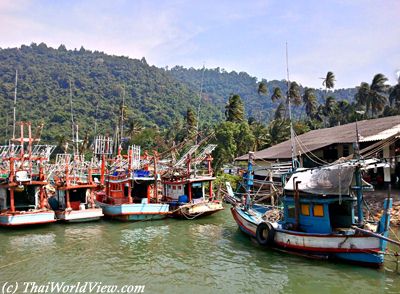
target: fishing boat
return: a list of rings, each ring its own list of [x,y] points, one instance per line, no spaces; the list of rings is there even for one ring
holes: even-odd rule
[[[106,174],[106,158],[103,154],[101,173],[101,182],[105,188],[96,192],[96,196],[95,203],[101,207],[105,216],[123,221],[139,221],[163,219],[169,214],[169,204],[160,202],[158,195],[157,156],[153,156],[154,170],[150,172],[149,165],[149,159],[146,154],[142,160],[140,154],[140,146],[133,145],[128,148],[127,156],[125,158],[119,154],[111,163]],[[96,145],[104,147],[95,147],[104,149],[105,143],[98,141]]]
[[[232,201],[235,195],[230,195],[230,201],[233,205],[231,209],[232,214],[241,231],[257,240],[260,245],[265,246],[308,257],[328,259],[336,259],[368,266],[378,267],[382,265],[384,261],[386,247],[388,242],[399,245],[397,242],[388,238],[392,200],[389,196],[384,202],[384,211],[379,221],[367,220],[364,216],[363,190],[372,188],[363,182],[361,175],[362,170],[376,167],[380,162],[372,159],[366,160],[356,159],[312,169],[299,169],[285,177],[281,208],[269,205],[252,205],[251,200],[251,192],[253,184],[252,165],[252,153],[249,153],[248,170],[245,176],[246,185],[246,192],[243,201]]]
[[[213,214],[224,209],[222,203],[222,201],[215,199],[213,192],[213,184],[214,178],[211,163],[213,159],[210,153],[215,149],[216,145],[211,144],[206,146],[198,156],[192,159],[192,155],[198,149],[199,145],[194,145],[175,163],[173,167],[165,172],[162,177],[163,189],[163,199],[170,205],[171,217],[192,219]],[[206,161],[206,170],[201,171],[196,167],[201,164]],[[191,168],[193,164],[196,168]]]
[[[48,208],[47,197],[45,187],[48,183],[45,178],[44,166],[49,160],[51,154],[55,147],[50,145],[38,145],[41,130],[43,126],[40,126],[37,135],[33,137],[32,135],[30,122],[20,122],[20,137],[15,139],[15,127],[14,133],[9,145],[0,147],[1,153],[1,170],[2,176],[0,182],[0,226],[6,226],[10,227],[34,225],[51,223],[56,221],[54,211]],[[28,137],[24,137],[24,131],[26,128],[28,132]]]
[[[94,204],[94,193],[99,183],[94,182],[92,175],[92,171],[90,163],[85,162],[83,156],[68,154],[57,154],[54,169],[49,171],[52,176],[53,185],[46,186],[48,195],[51,195],[48,200],[49,204],[56,214],[57,219],[67,222],[83,222],[99,220],[103,216],[102,209]]]

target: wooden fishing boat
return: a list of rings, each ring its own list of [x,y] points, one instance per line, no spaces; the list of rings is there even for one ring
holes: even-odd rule
[[[101,172],[101,183],[104,183],[105,189],[96,192],[96,196],[95,203],[101,207],[105,216],[124,221],[136,221],[155,220],[164,218],[170,214],[169,209],[169,204],[159,202],[158,196],[157,175],[157,169],[153,169],[153,174],[149,171],[147,154],[141,161],[139,146],[129,146],[126,158],[119,154],[115,160],[113,160],[107,174],[105,166],[106,162],[105,156],[103,156]],[[157,167],[156,156],[153,157],[154,166]]]
[[[99,183],[94,183],[92,176],[92,170],[90,164],[84,161],[83,156],[75,155],[73,159],[71,154],[57,154],[56,161],[54,165],[54,170],[50,170],[49,173],[52,174],[53,186],[47,186],[47,193],[51,195],[48,201],[53,210],[55,211],[57,219],[67,222],[83,222],[99,220],[103,215],[102,209],[94,204],[94,193]]]
[[[384,261],[385,252],[388,241],[399,245],[399,243],[388,238],[392,200],[389,196],[384,203],[384,211],[380,220],[376,222],[364,219],[362,191],[368,188],[363,184],[360,171],[370,166],[375,167],[379,162],[375,160],[353,160],[313,169],[298,170],[287,176],[287,180],[284,184],[282,203],[282,208],[270,206],[251,204],[250,193],[253,184],[252,167],[252,159],[250,154],[248,166],[248,171],[245,177],[246,185],[246,194],[243,201],[232,201],[233,194],[230,198],[232,205],[231,212],[241,231],[257,240],[260,245],[266,246],[293,253],[316,258],[336,259],[376,267],[380,266]]]
[[[198,156],[193,159],[191,157],[199,145],[192,146],[172,168],[162,175],[163,191],[163,200],[170,205],[171,217],[191,219],[210,215],[218,212],[224,209],[221,200],[215,199],[213,192],[213,183],[214,179],[211,164],[212,160],[211,153],[216,146],[211,144],[203,149]],[[196,167],[205,161],[208,169],[201,171]]]
[[[34,225],[51,223],[56,221],[54,211],[48,208],[47,197],[44,187],[49,183],[45,180],[44,165],[49,159],[50,155],[54,149],[54,146],[48,145],[33,145],[39,142],[39,136],[35,137],[31,136],[31,122],[20,122],[20,138],[13,138],[8,146],[1,146],[1,172],[4,176],[0,180],[0,226],[10,226],[8,227]],[[26,128],[28,132],[28,137],[24,137],[24,129]],[[20,145],[13,145],[18,143]]]

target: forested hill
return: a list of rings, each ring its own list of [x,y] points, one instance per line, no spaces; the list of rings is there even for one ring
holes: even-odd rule
[[[12,128],[12,112],[14,93],[15,70],[18,69],[17,120],[30,120],[34,122],[42,121],[46,124],[43,133],[44,139],[53,139],[61,134],[69,135],[71,130],[70,99],[70,80],[72,85],[72,96],[74,117],[83,133],[88,132],[93,136],[95,119],[102,133],[113,130],[118,120],[121,107],[122,98],[125,97],[126,129],[132,122],[143,127],[150,126],[157,126],[161,129],[170,128],[184,117],[188,108],[198,104],[198,93],[174,77],[163,69],[148,65],[145,59],[140,60],[108,55],[101,52],[84,50],[68,50],[62,45],[57,49],[50,48],[42,43],[38,45],[23,46],[19,49],[0,49],[0,98],[1,108],[0,123],[1,127],[0,134],[4,140],[8,120],[8,136]],[[223,109],[218,109],[210,103],[204,102],[202,106],[202,116],[206,122],[220,121],[223,116]]]
[[[177,79],[189,85],[191,89],[199,91],[201,84],[203,91],[203,98],[216,104],[224,105],[231,94],[236,94],[240,95],[245,105],[247,116],[266,122],[273,119],[274,113],[279,102],[272,102],[270,98],[273,92],[274,88],[279,87],[284,94],[287,90],[287,84],[285,80],[270,80],[272,81],[263,80],[267,87],[267,91],[266,95],[260,96],[257,91],[259,81],[245,72],[228,72],[223,69],[218,68],[212,69],[195,69],[193,68],[187,69],[181,66],[174,66],[169,72]],[[329,94],[339,100],[344,100],[353,101],[356,93],[356,88],[348,89],[336,89]],[[315,89],[315,93],[319,102],[323,102],[326,94],[324,90]],[[304,93],[304,87],[300,84],[300,91]]]
[[[33,43],[29,46],[22,45],[21,48],[0,49],[0,101],[1,105],[0,126],[0,139],[4,142],[7,131],[9,137],[12,126],[12,112],[14,93],[15,70],[18,69],[17,120],[30,120],[36,123],[42,120],[45,124],[42,137],[50,141],[61,135],[69,136],[71,119],[70,104],[70,80],[72,87],[72,109],[74,117],[83,133],[94,135],[94,125],[97,121],[99,133],[112,132],[117,124],[123,97],[125,101],[125,129],[130,126],[153,127],[161,129],[174,129],[178,126],[182,127],[184,117],[189,107],[196,110],[199,104],[200,87],[203,86],[200,123],[212,125],[224,119],[225,106],[231,94],[239,94],[243,99],[248,117],[252,116],[264,122],[268,121],[277,106],[270,98],[273,88],[279,86],[285,92],[286,86],[284,81],[265,81],[270,94],[262,95],[257,94],[258,80],[245,73],[227,72],[222,69],[199,69],[175,67],[170,70],[149,66],[144,58],[140,60],[125,57],[108,55],[102,52],[85,50],[68,50],[62,45],[57,49],[49,48],[43,42],[38,45]],[[339,99],[353,100],[355,89],[338,90],[333,94]],[[317,96],[322,97],[322,91],[317,90]]]

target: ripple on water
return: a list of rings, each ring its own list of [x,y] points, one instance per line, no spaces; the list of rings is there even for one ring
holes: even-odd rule
[[[131,284],[145,284],[148,293],[282,293],[309,293],[322,291],[328,293],[357,293],[362,289],[363,293],[398,293],[400,288],[399,275],[384,270],[380,271],[322,261],[311,260],[270,250],[260,247],[239,231],[228,209],[212,217],[191,221],[170,220],[136,223],[123,223],[107,221],[86,224],[56,225],[33,230],[0,231],[0,249],[1,265],[9,265],[0,270],[0,281],[25,281],[30,280],[40,282],[59,280],[68,282],[87,281],[100,281],[104,283]],[[14,264],[8,264],[29,257],[25,262]]]

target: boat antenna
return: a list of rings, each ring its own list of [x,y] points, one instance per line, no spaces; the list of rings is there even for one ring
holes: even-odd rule
[[[15,81],[14,99],[13,110],[13,139],[15,138],[16,124],[16,108],[17,90],[18,74],[18,70],[16,68]]]
[[[70,78],[69,80],[69,92],[70,108],[71,122],[72,140],[73,145],[75,150],[74,149],[74,153],[77,153],[78,151],[78,133],[75,134],[75,125],[73,113],[72,93],[72,82]],[[75,137],[76,134],[76,139]]]
[[[124,116],[124,112],[125,96],[125,88],[126,87],[122,86],[122,100],[121,115],[120,132],[120,144],[122,145],[123,136],[123,132]]]
[[[356,138],[355,155],[356,159],[360,159],[360,147],[359,138],[358,121],[358,114],[362,115],[366,112],[362,111],[356,111],[356,125],[355,123],[356,129]]]
[[[295,136],[293,126],[291,108],[291,103],[289,94],[290,88],[289,66],[288,59],[288,44],[286,41],[286,56],[287,84],[287,97],[289,113],[290,126],[291,142],[291,150],[292,164],[292,168],[295,169],[296,167],[296,153],[294,139]]]
[[[205,63],[203,63],[202,75],[201,79],[199,95],[199,98],[197,112],[197,119],[196,130],[197,134],[196,139],[196,144],[198,144],[199,140],[199,136],[200,132],[199,128],[200,116],[201,100],[203,88],[204,77],[205,69]]]

